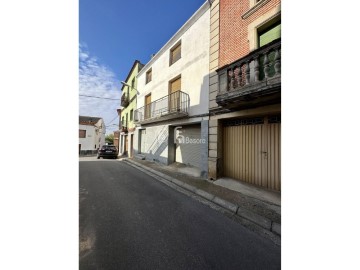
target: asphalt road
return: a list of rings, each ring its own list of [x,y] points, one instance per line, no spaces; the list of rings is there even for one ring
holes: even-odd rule
[[[79,265],[81,270],[100,269],[246,269],[281,269],[281,260],[280,247],[248,230],[239,224],[211,208],[167,186],[138,170],[120,161],[114,160],[79,161],[80,198],[79,211],[80,252]]]

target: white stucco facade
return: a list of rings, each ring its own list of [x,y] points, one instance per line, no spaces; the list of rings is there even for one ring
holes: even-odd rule
[[[143,68],[137,76],[138,82],[138,89],[140,93],[137,98],[137,109],[145,105],[145,96],[151,93],[151,100],[154,101],[169,94],[169,82],[178,76],[181,76],[181,91],[187,93],[190,98],[190,105],[189,116],[208,113],[208,102],[205,101],[209,99],[209,54],[210,32],[210,12],[208,3],[205,3],[161,49]],[[181,58],[169,67],[170,49],[181,40]],[[152,70],[152,81],[146,84],[146,72],[151,68]]]
[[[189,100],[188,115],[179,119],[173,118],[165,121],[160,118],[156,121],[151,123],[137,123],[134,140],[134,148],[135,154],[140,154],[149,160],[159,162],[167,165],[175,162],[179,162],[188,165],[194,165],[202,172],[202,176],[206,178],[207,174],[208,109],[209,91],[209,55],[210,33],[210,7],[206,1],[193,15],[142,69],[137,76],[139,94],[137,98],[137,110],[145,105],[145,97],[151,93],[151,103],[170,94],[170,82],[177,78],[181,77],[181,91],[189,95]],[[176,129],[181,127],[191,131],[190,135],[196,134],[204,143],[196,148],[186,147],[174,143],[177,135]],[[170,51],[181,41],[181,58],[174,63],[170,65]],[[146,84],[146,74],[151,69],[152,75],[152,80]],[[193,149],[201,149],[194,153]],[[193,160],[197,162],[190,162]]]
[[[103,119],[99,119],[95,124],[79,124],[79,132],[80,130],[84,130],[86,131],[85,138],[79,138],[79,150],[80,154],[90,153],[89,152],[89,151],[93,151],[94,152],[103,145],[105,144],[105,132],[106,134],[105,125]]]

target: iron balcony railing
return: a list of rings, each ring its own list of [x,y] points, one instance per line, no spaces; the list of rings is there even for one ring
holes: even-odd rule
[[[245,89],[249,86],[265,82],[274,77],[281,77],[281,40],[280,38],[254,51],[242,58],[232,63],[217,70],[219,78],[219,94],[223,94],[223,93]]]
[[[151,121],[152,120],[157,119],[161,120],[166,117],[173,118],[179,117],[181,116],[188,115],[189,105],[190,102],[189,95],[181,91],[177,91],[170,94],[148,104],[134,111],[134,121],[137,122]]]

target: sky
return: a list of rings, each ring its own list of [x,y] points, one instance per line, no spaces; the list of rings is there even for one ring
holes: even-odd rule
[[[79,0],[79,7],[79,114],[85,116],[103,117],[106,127],[106,134],[112,133],[117,127],[119,120],[116,109],[120,108],[121,85],[120,81],[125,80],[135,60],[141,61],[144,65],[150,60],[150,56],[158,51],[196,11],[206,0],[156,0],[152,1],[146,0],[105,0],[101,1],[95,0]],[[103,97],[99,98],[88,97],[86,96]]]

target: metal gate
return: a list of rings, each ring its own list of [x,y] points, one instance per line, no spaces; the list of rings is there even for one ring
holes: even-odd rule
[[[270,117],[259,117],[248,119],[240,119],[228,120],[224,122],[223,137],[224,171],[225,176],[237,179],[249,183],[261,186],[270,189],[280,191],[281,187],[281,120],[280,116],[272,116]]]
[[[175,161],[181,163],[194,166],[200,168],[201,158],[201,125],[186,125],[179,129],[181,133],[176,135],[181,135],[181,140],[176,146],[175,157]]]

